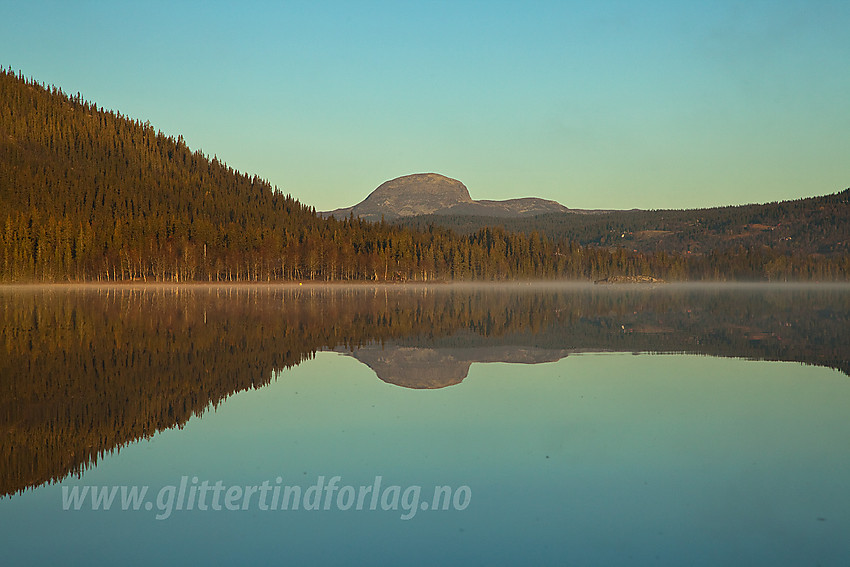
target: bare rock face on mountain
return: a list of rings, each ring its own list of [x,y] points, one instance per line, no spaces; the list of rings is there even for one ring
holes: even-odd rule
[[[428,214],[461,203],[473,203],[466,187],[459,181],[434,173],[410,175],[393,179],[382,184],[360,203],[352,207],[336,210],[324,214],[345,219],[351,212],[356,217],[372,221],[379,221],[382,216],[388,221],[400,217]]]
[[[501,201],[476,201],[471,198],[465,185],[457,180],[433,173],[425,173],[400,177],[383,183],[364,200],[355,206],[322,213],[326,217],[346,218],[351,214],[364,220],[377,221],[383,218],[388,221],[403,217],[431,214],[444,215],[476,215],[502,217],[523,216],[553,212],[562,212],[570,210],[556,202],[537,198],[524,198]]]

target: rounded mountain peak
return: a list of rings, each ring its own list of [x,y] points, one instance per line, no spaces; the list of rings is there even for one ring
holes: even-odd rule
[[[470,203],[472,200],[465,185],[459,181],[436,173],[424,173],[404,176],[384,182],[363,201],[354,207],[354,213],[359,216],[381,213],[391,217],[400,217],[426,214],[461,203]]]

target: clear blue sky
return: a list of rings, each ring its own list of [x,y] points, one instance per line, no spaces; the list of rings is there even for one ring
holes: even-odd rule
[[[781,200],[836,192],[850,185],[850,2],[789,1],[405,2],[57,2],[0,0],[0,64],[151,124],[242,171],[257,174],[320,211],[355,204],[385,180],[410,173],[438,172],[464,181],[474,198],[499,199],[535,195],[582,208],[677,208]]]

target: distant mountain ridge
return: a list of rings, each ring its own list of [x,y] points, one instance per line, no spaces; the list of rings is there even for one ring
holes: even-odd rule
[[[458,213],[449,215],[429,214],[396,219],[395,223],[421,230],[433,225],[449,229],[461,234],[471,234],[487,227],[501,227],[508,231],[530,234],[536,232],[556,241],[568,240],[583,246],[617,248],[648,254],[661,252],[690,255],[703,255],[731,250],[769,250],[783,255],[800,254],[838,256],[850,254],[850,188],[837,193],[788,201],[697,209],[671,210],[597,210],[577,214],[576,209],[565,213],[547,213],[531,216],[509,218]]]
[[[435,173],[421,173],[399,177],[383,183],[362,201],[353,206],[320,213],[323,217],[347,218],[353,214],[355,218],[371,221],[387,220],[392,221],[405,217],[413,217],[423,215],[449,215],[482,216],[502,218],[524,217],[550,213],[576,212],[555,201],[532,197],[503,200],[473,200],[464,184],[457,180]]]
[[[780,202],[682,210],[593,210],[571,209],[556,202],[537,198],[523,198],[500,201],[472,199],[462,182],[435,173],[403,176],[383,183],[361,202],[354,206],[318,214],[325,217],[346,218],[350,215],[366,221],[385,221],[419,230],[427,230],[429,226],[439,226],[468,236],[486,228],[500,227],[508,231],[529,234],[536,232],[556,241],[571,241],[583,246],[618,248],[646,254],[663,252],[684,255],[702,255],[732,251],[767,249],[785,255],[801,253],[836,257],[850,254],[850,188],[835,194]]]

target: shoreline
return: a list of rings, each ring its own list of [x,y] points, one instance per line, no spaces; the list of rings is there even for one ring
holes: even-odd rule
[[[472,289],[512,290],[525,289],[582,289],[599,291],[638,290],[651,291],[685,289],[802,289],[806,288],[829,289],[850,289],[850,282],[820,281],[769,282],[725,281],[699,281],[654,283],[626,282],[601,285],[589,280],[566,280],[562,281],[542,280],[512,280],[499,282],[465,281],[431,282],[265,282],[120,282],[0,283],[0,292],[48,290],[79,291],[114,290],[177,290],[196,291],[225,289],[254,290],[326,290],[363,289],[406,290],[425,289],[429,290]]]

